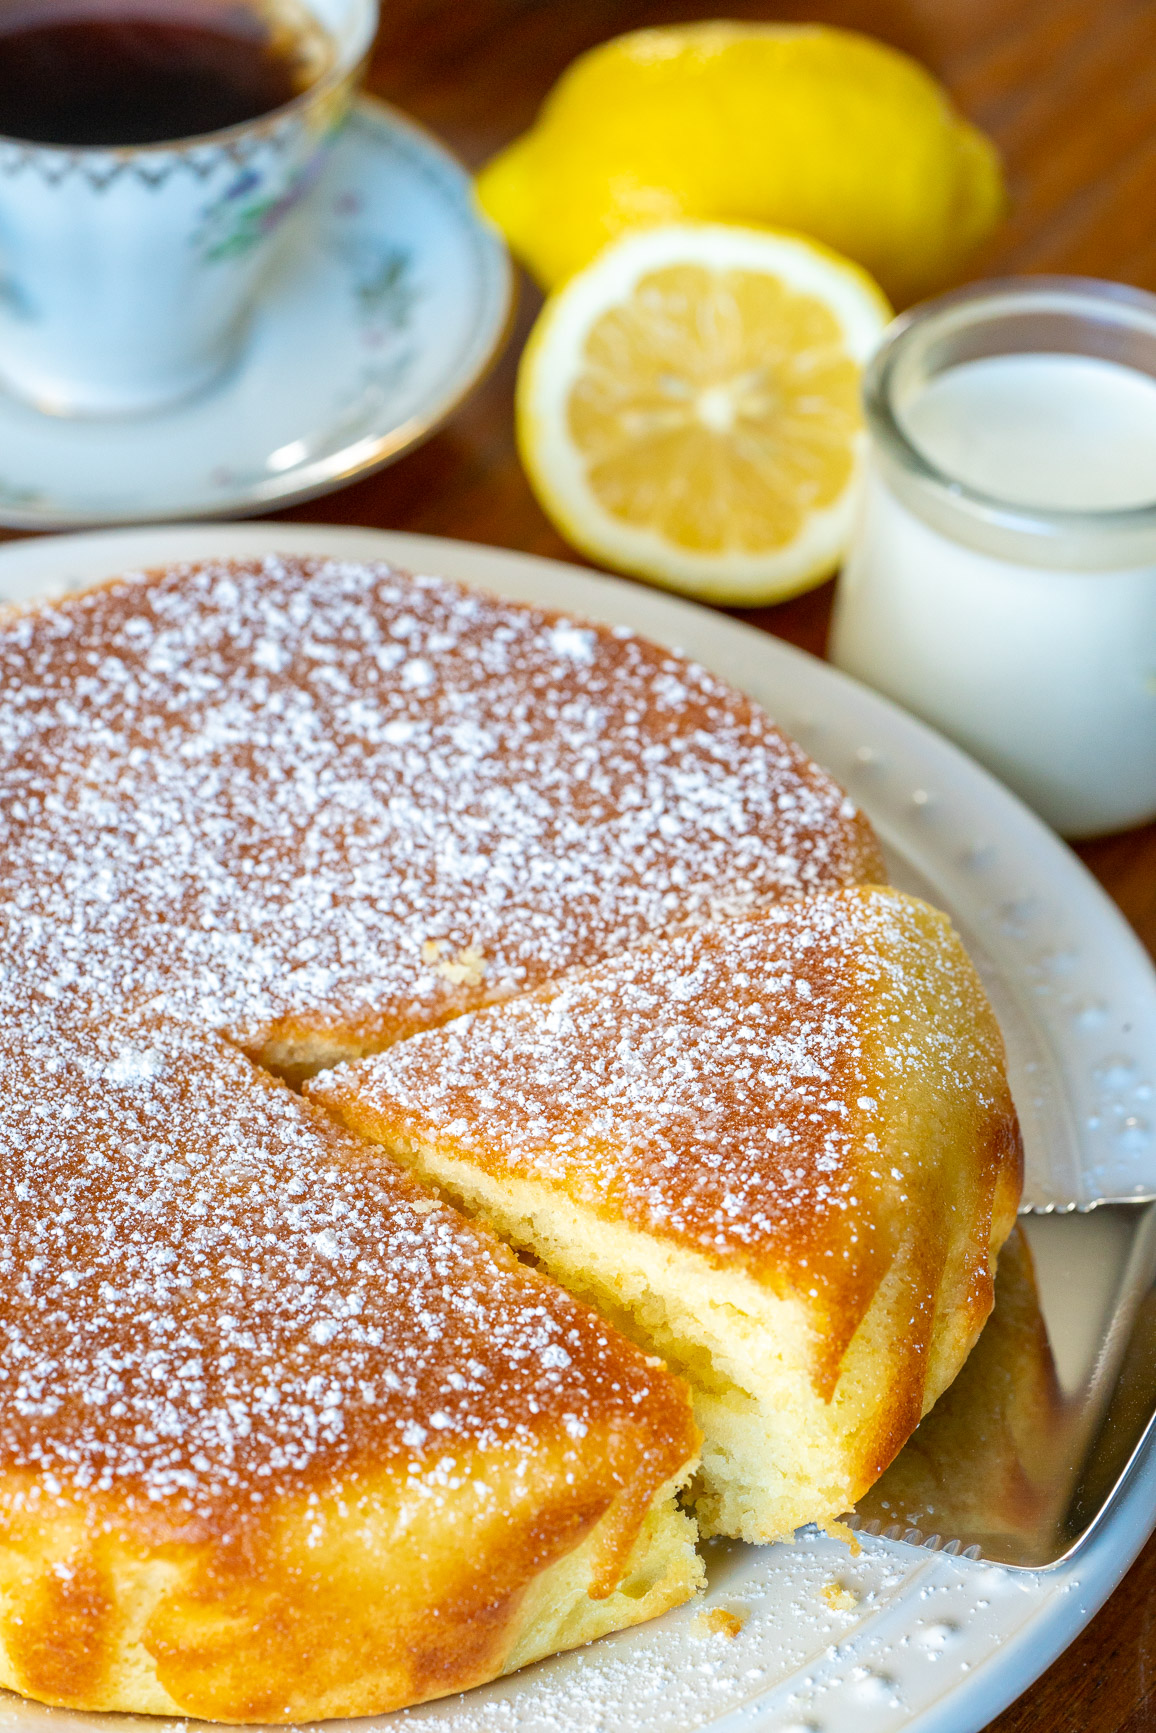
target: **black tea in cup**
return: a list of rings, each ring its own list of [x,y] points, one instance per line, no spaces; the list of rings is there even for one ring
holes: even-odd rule
[[[77,147],[135,146],[193,137],[247,122],[284,105],[316,81],[330,57],[324,33],[308,13],[265,9],[241,0],[50,0],[0,0],[0,136],[42,144]]]

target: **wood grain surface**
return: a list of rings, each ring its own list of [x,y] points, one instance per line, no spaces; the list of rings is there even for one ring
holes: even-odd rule
[[[1156,10],[1153,0],[821,0],[799,5],[731,0],[719,7],[669,0],[384,0],[385,16],[370,76],[370,87],[435,130],[473,167],[529,123],[549,86],[575,54],[613,34],[638,26],[713,15],[830,22],[867,31],[917,56],[944,80],[965,112],[993,135],[1004,153],[1012,194],[1011,214],[968,275],[1055,271],[1113,278],[1156,290]],[[342,492],[283,515],[447,535],[575,560],[537,508],[519,468],[512,437],[512,390],[518,353],[538,306],[538,295],[524,283],[513,341],[493,373],[443,431],[395,466]],[[1156,1733],[1156,1546],[1153,1540],[1095,1621],[1048,1673],[992,1724],[991,1733]],[[1078,851],[1156,953],[1156,826],[1082,846]],[[825,645],[831,585],[796,601],[745,615],[759,626],[821,655]]]

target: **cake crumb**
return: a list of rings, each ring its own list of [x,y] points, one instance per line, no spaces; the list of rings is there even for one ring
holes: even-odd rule
[[[821,1594],[828,1607],[833,1611],[850,1612],[858,1607],[860,1598],[857,1593],[842,1583],[831,1580],[822,1587]]]
[[[746,1620],[730,1609],[719,1607],[701,1610],[697,1615],[696,1623],[702,1632],[709,1635],[720,1635],[732,1640],[738,1636]]]
[[[484,978],[486,959],[484,950],[476,944],[466,945],[453,956],[445,954],[450,951],[450,942],[443,939],[428,939],[423,942],[421,954],[423,962],[437,974],[454,985],[480,986]]]
[[[862,1547],[858,1535],[847,1523],[840,1521],[832,1521],[823,1525],[826,1532],[832,1539],[841,1540],[847,1544],[852,1558],[858,1558],[862,1552]]]

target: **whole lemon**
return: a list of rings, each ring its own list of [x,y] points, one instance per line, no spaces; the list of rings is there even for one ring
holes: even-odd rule
[[[868,37],[835,28],[717,21],[638,31],[610,41],[578,58],[553,88],[534,127],[493,159],[478,178],[478,197],[514,250],[546,289],[559,285],[626,229],[684,219],[764,224],[810,234],[867,268],[897,304],[908,304],[946,283],[1002,214],[1005,198],[998,156],[989,140],[957,113],[941,85],[913,59]]]

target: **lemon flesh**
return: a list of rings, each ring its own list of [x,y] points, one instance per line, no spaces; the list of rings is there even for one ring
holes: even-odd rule
[[[756,223],[806,233],[864,266],[899,305],[943,287],[1003,213],[1005,198],[998,157],[991,143],[955,111],[941,85],[913,59],[869,38],[829,27],[717,22],[640,31],[615,39],[578,58],[555,86],[532,129],[495,158],[478,178],[478,196],[515,251],[546,289],[562,283],[615,237],[632,228],[687,219]]]
[[[638,231],[612,246],[547,303],[523,356],[517,391],[518,440],[524,466],[543,508],[567,538],[600,562],[706,599],[750,605],[776,600],[821,581],[839,562],[849,530],[864,438],[859,400],[859,371],[889,319],[887,302],[862,271],[807,240],[758,230],[701,223]]]

